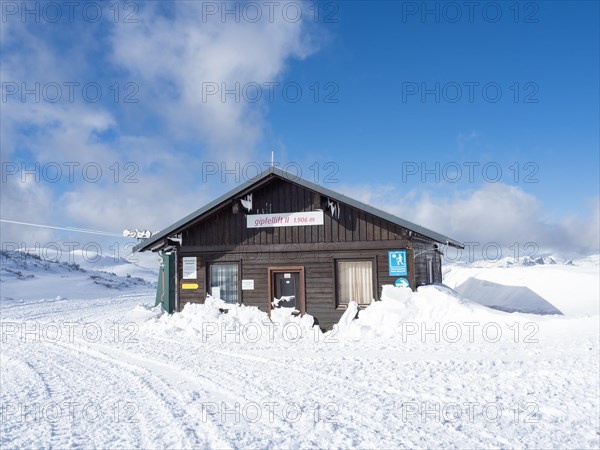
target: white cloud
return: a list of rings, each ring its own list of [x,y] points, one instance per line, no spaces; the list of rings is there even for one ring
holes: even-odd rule
[[[91,185],[84,186],[82,189],[65,193],[60,200],[64,205],[63,210],[66,218],[72,221],[103,230],[119,232],[126,228],[149,229],[153,231],[158,231],[169,225],[202,206],[212,199],[207,191],[195,188],[182,188],[176,191],[165,187],[165,179],[160,174],[146,177],[138,183],[108,186],[102,189],[97,189]]]
[[[5,220],[20,221],[45,224],[53,221],[53,211],[49,206],[52,202],[52,194],[49,188],[30,178],[23,183],[18,177],[6,177],[6,181],[2,183],[2,195],[0,205],[0,217]],[[49,241],[53,233],[48,229],[1,222],[0,227],[1,240],[4,246],[10,244],[10,248],[25,246],[33,247],[36,242],[45,243]]]
[[[488,184],[476,190],[466,191],[449,196],[432,196],[427,190],[403,192],[392,185],[340,187],[345,194],[418,224],[463,242],[477,242],[479,250],[487,244],[493,245],[497,243],[505,250],[517,242],[521,255],[529,254],[523,248],[531,241],[539,246],[539,252],[557,252],[565,256],[598,253],[600,244],[600,222],[598,198],[590,202],[589,216],[583,217],[568,217],[553,221],[548,218],[541,200],[517,187],[500,184]],[[512,252],[503,256],[513,256]]]
[[[457,137],[457,144],[459,149],[464,149],[464,147],[468,144],[470,144],[478,141],[480,137],[480,133],[477,132],[473,130],[467,133],[459,133]]]
[[[52,184],[43,179],[33,186],[20,182],[19,174],[1,186],[2,217],[22,221],[85,227],[117,232],[126,227],[162,228],[213,198],[208,185],[202,182],[201,163],[207,160],[229,161],[251,159],[266,127],[264,105],[230,101],[223,103],[217,95],[208,102],[202,102],[202,81],[231,83],[268,82],[280,79],[290,58],[306,58],[315,49],[308,41],[304,22],[283,21],[237,22],[221,23],[218,16],[202,23],[201,2],[169,2],[173,10],[167,14],[160,12],[166,7],[158,2],[139,4],[138,23],[103,23],[109,30],[108,36],[102,36],[103,28],[90,23],[70,24],[62,37],[48,26],[13,21],[3,28],[1,79],[31,86],[36,83],[99,82],[108,96],[107,88],[115,81],[134,81],[139,87],[138,104],[84,101],[79,90],[74,102],[21,101],[18,94],[2,104],[2,162],[28,162],[28,168],[54,162],[98,163],[104,173],[98,183],[86,182],[78,171],[74,182]],[[29,228],[25,230],[3,225],[3,241],[19,234],[49,238],[48,232]],[[129,162],[136,164],[138,183],[123,183],[124,165]],[[116,162],[122,173],[117,183],[111,182],[114,175],[109,169]],[[104,51],[101,63],[91,53]]]
[[[159,13],[159,4],[145,4],[139,23],[114,27],[112,38],[114,62],[127,70],[140,85],[144,104],[158,114],[168,124],[170,133],[180,138],[198,137],[210,150],[212,156],[218,155],[223,160],[242,160],[252,154],[265,126],[263,112],[259,104],[245,101],[243,95],[238,102],[233,94],[223,100],[220,94],[224,88],[235,90],[237,82],[241,93],[250,82],[260,84],[264,99],[268,90],[262,83],[277,82],[290,58],[303,59],[314,50],[304,37],[302,21],[294,23],[279,18],[271,23],[264,19],[254,24],[243,20],[237,23],[231,18],[223,24],[220,15],[209,16],[207,22],[202,22],[202,2],[172,2],[173,11],[170,16]],[[209,87],[218,90],[219,94],[207,95]],[[248,96],[253,96],[256,90],[248,91]]]

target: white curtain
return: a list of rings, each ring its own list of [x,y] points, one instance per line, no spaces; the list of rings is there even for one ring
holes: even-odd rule
[[[372,261],[339,261],[337,264],[337,278],[338,300],[341,304],[346,304],[350,301],[354,301],[362,305],[371,303],[373,298],[373,291],[372,276],[373,272],[372,265]]]
[[[211,288],[216,287],[220,287],[220,298],[228,303],[238,303],[238,264],[215,264],[211,266]]]

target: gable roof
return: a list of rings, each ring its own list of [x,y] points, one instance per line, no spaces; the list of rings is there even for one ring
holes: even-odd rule
[[[446,236],[368,205],[336,192],[276,167],[270,167],[256,177],[249,180],[226,193],[156,234],[142,241],[133,248],[133,252],[144,251],[152,248],[169,237],[177,234],[193,222],[197,222],[210,213],[214,209],[231,199],[241,196],[244,192],[252,189],[264,183],[274,176],[285,179],[337,201],[359,209],[429,238],[437,242],[459,248],[464,248],[463,244]]]

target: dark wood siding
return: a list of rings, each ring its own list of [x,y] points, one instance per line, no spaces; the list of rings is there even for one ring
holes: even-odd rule
[[[233,214],[231,203],[225,205],[207,220],[191,226],[182,233],[184,246],[225,245],[254,245],[333,242],[349,242],[399,239],[408,232],[397,225],[378,218],[361,210],[342,203],[338,203],[339,212],[332,213],[326,206],[326,197],[322,199],[320,194],[309,190],[300,185],[275,177],[271,182],[258,188],[253,193],[253,209],[250,214],[260,214],[294,212],[313,211],[324,208],[324,225],[318,225],[297,227],[247,228],[245,214]]]
[[[204,300],[204,294],[206,286],[205,268],[206,268],[204,259],[200,258],[196,255],[188,255],[180,255],[177,259],[177,277],[179,286],[178,297],[178,301],[180,305],[190,302],[199,302]],[[196,279],[182,279],[183,271],[183,256],[189,257],[191,256],[195,256],[197,260],[197,266]],[[189,284],[194,283],[198,284],[198,289],[181,289],[182,284]]]

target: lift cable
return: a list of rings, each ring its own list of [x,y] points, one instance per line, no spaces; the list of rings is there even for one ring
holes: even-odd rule
[[[113,237],[128,238],[120,234],[104,231],[93,230],[80,228],[70,227],[62,227],[31,223],[1,219],[0,218],[0,222],[30,226],[53,229],[69,231],[107,236]]]

